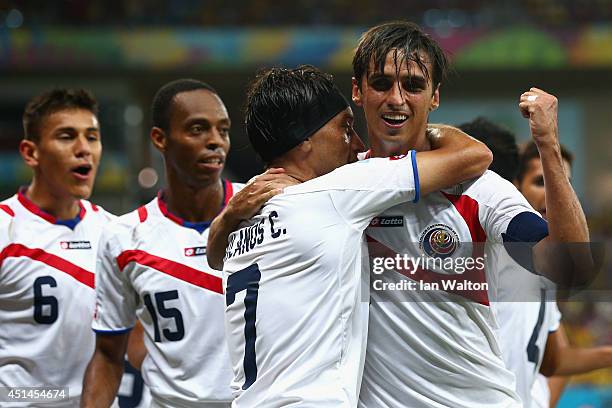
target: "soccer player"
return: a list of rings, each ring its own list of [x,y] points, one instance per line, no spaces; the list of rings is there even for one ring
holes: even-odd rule
[[[489,169],[510,182],[514,182],[519,168],[519,150],[516,141],[515,135],[509,130],[490,121],[482,116],[475,119],[457,126],[460,130],[482,142],[493,152],[493,160]]]
[[[520,154],[515,177],[513,180],[518,189],[525,197],[532,207],[540,213],[546,220],[547,216],[546,194],[543,168],[539,152],[537,146],[534,142],[530,142],[525,145]],[[560,145],[560,152],[563,164],[564,175],[571,181],[571,174],[573,159],[572,153],[564,146]]]
[[[94,348],[94,336],[89,327],[95,304],[94,282],[95,256],[102,228],[112,217],[107,212],[86,200],[91,194],[102,150],[100,129],[97,117],[97,102],[90,93],[82,89],[55,89],[36,96],[28,104],[23,115],[24,137],[18,148],[25,164],[34,171],[30,185],[20,188],[14,196],[0,203],[0,305],[0,387],[31,387],[36,386],[67,387],[62,401],[49,402],[48,406],[77,407],[80,401],[83,375]],[[6,400],[1,406],[12,406]]]
[[[545,325],[537,325],[537,319],[532,319],[536,322],[532,336],[537,337],[540,342],[538,346],[540,361],[538,367],[540,372],[549,377],[548,381],[541,375],[537,375],[530,393],[533,399],[531,407],[554,407],[559,400],[570,375],[582,374],[598,369],[612,367],[612,346],[604,346],[588,348],[573,347],[569,344],[563,326],[560,322],[561,315],[555,303],[549,302],[541,302],[532,314],[537,317],[541,309],[547,310],[543,315],[548,316],[551,312],[556,318],[552,320],[554,327],[544,330]],[[521,154],[515,183],[528,202],[546,218],[547,212],[547,202],[543,166],[537,146],[531,141],[524,149]],[[571,168],[574,156],[565,147],[560,146],[566,176],[571,180]],[[538,328],[542,333],[537,333]]]
[[[230,120],[225,106],[216,91],[207,84],[195,80],[181,79],[164,85],[155,95],[152,106],[153,127],[150,133],[151,141],[164,157],[167,185],[152,201],[107,226],[101,239],[96,282],[96,310],[93,326],[96,336],[96,349],[85,374],[83,403],[84,407],[107,407],[115,396],[121,376],[129,332],[138,319],[142,323],[146,355],[142,364],[143,377],[151,392],[153,407],[227,407],[232,399],[230,390],[231,368],[223,330],[223,294],[220,274],[205,263],[207,233],[210,222],[221,210],[240,186],[223,179],[221,175],[230,146]]]
[[[498,280],[490,265],[504,249],[504,241],[534,242],[532,253],[541,274],[553,276],[555,269],[545,251],[548,241],[587,242],[588,234],[584,214],[562,169],[557,132],[546,132],[548,122],[556,120],[556,98],[534,87],[521,96],[520,109],[529,119],[532,135],[541,153],[547,178],[547,194],[559,203],[549,225],[534,211],[513,185],[491,171],[476,180],[423,198],[416,206],[399,205],[386,211],[384,217],[401,217],[403,226],[392,228],[369,227],[367,233],[372,243],[371,254],[406,254],[417,259],[423,252],[429,260],[484,260],[484,269],[477,264],[461,271],[445,268],[418,268],[409,278],[419,282],[435,282],[441,287],[454,282],[479,284],[480,290],[448,290],[410,291],[397,300],[384,291],[372,290],[366,361],[360,397],[360,407],[465,407],[520,406],[513,375],[504,365],[496,332],[495,311],[491,302],[489,288],[494,289]],[[405,22],[392,22],[373,27],[362,36],[353,60],[353,101],[364,109],[371,144],[370,157],[382,157],[429,149],[426,133],[429,112],[439,107],[440,89],[447,63],[443,52],[437,44],[416,25]],[[381,275],[383,281],[397,282],[404,274],[392,272]]]
[[[551,294],[554,285],[546,282],[540,277],[524,269],[505,254],[501,254],[501,259],[497,263],[501,277],[497,293],[496,316],[499,325],[497,332],[503,359],[507,368],[514,373],[516,380],[516,391],[525,407],[532,407],[532,391],[544,353],[548,333],[558,331],[560,314]],[[458,127],[484,143],[493,151],[493,161],[489,169],[496,172],[506,180],[515,181],[519,170],[519,157],[515,134],[481,117]],[[562,157],[566,157],[565,149],[561,148]],[[533,146],[537,153],[537,148]],[[543,180],[541,185],[543,190]]]
[[[304,66],[291,70],[273,68],[259,75],[248,92],[246,115],[246,130],[252,145],[268,166],[283,168],[288,175],[304,183],[289,187],[269,201],[260,212],[229,237],[224,268],[224,279],[226,298],[226,329],[234,372],[233,388],[236,395],[234,407],[314,406],[319,407],[356,406],[365,348],[364,343],[367,330],[367,301],[361,301],[363,232],[373,217],[385,209],[401,202],[418,202],[420,196],[482,173],[490,161],[490,152],[481,144],[455,130],[442,128],[430,140],[434,151],[417,154],[413,151],[402,157],[367,160],[352,164],[363,145],[353,128],[353,115],[348,103],[334,85],[330,77],[313,67]],[[213,223],[209,244],[236,225],[229,207]]]
[[[560,376],[549,378],[550,390],[545,377],[537,371],[543,371],[550,375],[556,372],[572,374],[583,373],[612,365],[612,348],[608,346],[589,348],[578,348],[570,347],[560,320],[561,315],[554,300],[554,294],[550,282],[545,282],[541,278],[526,271],[512,261],[504,260],[509,267],[501,272],[508,274],[508,279],[515,283],[520,279],[519,295],[511,293],[509,301],[502,301],[503,293],[497,297],[503,302],[496,304],[499,327],[499,337],[506,366],[515,374],[517,381],[517,391],[525,407],[555,407],[568,377]],[[531,205],[545,215],[545,193],[542,167],[537,146],[532,142],[524,149],[519,161],[518,148],[514,134],[508,130],[491,122],[481,117],[457,127],[486,144],[493,152],[493,161],[489,169],[495,171],[504,179],[515,182],[521,192],[527,191],[526,197]],[[567,174],[571,174],[572,155],[564,146],[560,144],[561,154]],[[526,295],[527,291],[535,287],[536,294]],[[541,293],[542,289],[549,292],[544,299]],[[507,290],[506,284],[502,283],[500,291]]]

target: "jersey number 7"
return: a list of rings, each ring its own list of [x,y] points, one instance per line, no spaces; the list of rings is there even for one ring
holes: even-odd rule
[[[255,325],[258,294],[261,275],[259,268],[256,263],[244,269],[236,272],[229,276],[227,280],[226,297],[226,306],[232,305],[236,298],[236,293],[246,290],[246,295],[244,299],[245,310],[244,314],[245,324],[244,332],[245,338],[245,345],[244,360],[243,364],[245,376],[245,382],[241,389],[245,390],[253,384],[257,377],[257,368],[255,351],[256,333],[256,329]]]

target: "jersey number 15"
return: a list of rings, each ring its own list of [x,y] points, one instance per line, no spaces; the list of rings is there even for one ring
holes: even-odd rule
[[[179,309],[172,307],[166,307],[165,302],[171,300],[179,299],[178,290],[174,290],[170,291],[160,292],[154,294],[155,302],[157,309],[154,307],[150,293],[143,296],[144,303],[150,314],[154,325],[154,342],[161,342],[160,328],[158,321],[158,311],[160,316],[164,318],[170,318],[174,320],[176,329],[174,331],[167,328],[163,328],[162,332],[166,340],[171,341],[179,341],[183,339],[185,334],[183,317]]]

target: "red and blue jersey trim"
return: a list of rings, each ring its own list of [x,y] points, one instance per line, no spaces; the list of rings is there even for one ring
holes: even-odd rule
[[[80,210],[75,218],[65,220],[61,220],[46,212],[40,208],[28,198],[25,194],[27,187],[23,187],[18,190],[17,197],[18,201],[29,211],[34,214],[55,225],[63,225],[73,230],[74,230],[80,221],[82,221],[86,214],[86,209],[80,199],[78,203]]]
[[[163,215],[178,224],[185,227],[194,229],[201,234],[209,227],[212,221],[193,222],[187,221],[169,211],[163,197],[163,191],[158,192],[158,202],[159,208]],[[232,183],[227,180],[222,180],[222,183],[224,191],[224,196],[221,209],[220,208],[219,213],[223,210],[233,195],[234,192]],[[147,211],[145,207],[139,207],[138,212],[140,221],[143,222],[147,219]]]

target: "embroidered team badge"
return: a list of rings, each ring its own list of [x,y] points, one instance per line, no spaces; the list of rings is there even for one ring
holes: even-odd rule
[[[460,245],[457,233],[450,227],[444,224],[434,224],[427,227],[420,236],[419,241],[419,247],[425,254],[431,257],[442,258],[442,259],[450,257],[458,249]]]

